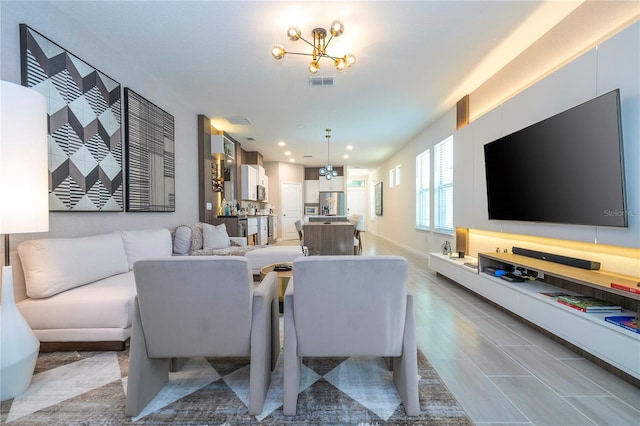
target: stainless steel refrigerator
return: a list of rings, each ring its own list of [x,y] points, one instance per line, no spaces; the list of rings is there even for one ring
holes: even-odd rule
[[[343,191],[333,191],[331,192],[319,192],[319,205],[320,209],[319,214],[324,215],[338,215],[340,216],[345,215],[345,209],[346,211],[344,193]]]

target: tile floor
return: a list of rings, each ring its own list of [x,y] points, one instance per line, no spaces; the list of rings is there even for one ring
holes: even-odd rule
[[[364,254],[393,254],[405,256],[410,262],[410,285],[415,294],[418,345],[474,422],[479,425],[608,425],[627,426],[640,425],[640,390],[615,376],[542,334],[449,281],[438,276],[429,268],[426,256],[417,255],[385,240],[365,232],[363,236]]]

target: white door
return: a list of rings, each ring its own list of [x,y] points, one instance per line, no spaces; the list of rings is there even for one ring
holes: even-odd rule
[[[295,225],[295,221],[302,219],[302,185],[299,183],[283,183],[281,187],[281,207],[282,217],[281,221],[282,239],[285,240],[291,240],[299,238]]]

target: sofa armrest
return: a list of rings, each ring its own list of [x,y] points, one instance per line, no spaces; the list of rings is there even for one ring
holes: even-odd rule
[[[229,238],[232,243],[232,245],[241,246],[247,246],[247,238],[245,237],[229,237]]]

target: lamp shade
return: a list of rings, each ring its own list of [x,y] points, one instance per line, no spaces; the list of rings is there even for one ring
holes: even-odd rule
[[[12,83],[0,81],[0,234],[9,234],[48,231],[49,225],[48,162],[47,102],[45,97],[34,90]]]

